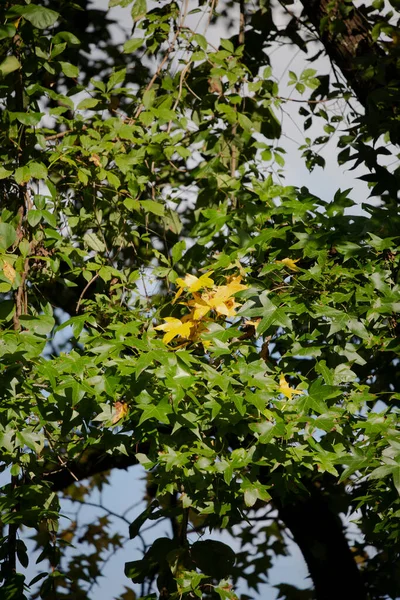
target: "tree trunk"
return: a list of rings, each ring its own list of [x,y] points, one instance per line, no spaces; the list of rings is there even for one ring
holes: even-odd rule
[[[354,91],[359,101],[366,107],[369,94],[380,86],[374,77],[366,79],[365,75],[366,67],[373,66],[386,57],[386,54],[380,46],[373,41],[370,31],[370,25],[360,10],[346,3],[342,3],[343,8],[351,10],[345,15],[341,12],[339,1],[333,9],[331,0],[301,0],[307,18],[315,28],[326,51],[333,63],[337,65]]]
[[[290,503],[274,502],[278,509],[280,518],[291,532],[303,555],[306,562],[315,587],[315,596],[317,600],[366,600],[367,596],[359,571],[344,534],[342,523],[338,515],[333,512],[318,489],[312,488],[308,497],[299,496]]]

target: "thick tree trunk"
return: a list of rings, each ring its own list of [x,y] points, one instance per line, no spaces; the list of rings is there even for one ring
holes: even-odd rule
[[[317,489],[311,489],[309,497],[298,497],[291,503],[285,503],[275,502],[278,508],[280,518],[291,532],[303,555],[306,562],[315,587],[315,595],[318,600],[366,600],[367,596],[358,568],[348,545],[339,516],[334,513],[328,505],[323,496]]]
[[[332,0],[301,0],[306,17],[313,25],[330,58],[340,69],[357,96],[358,100],[366,107],[370,93],[380,86],[375,77],[369,78],[365,77],[366,68],[375,65],[387,56],[380,46],[373,41],[370,31],[370,25],[364,16],[355,6],[351,7],[348,3],[342,3],[346,9],[351,9],[345,17],[340,11],[340,1],[336,8],[332,8]]]

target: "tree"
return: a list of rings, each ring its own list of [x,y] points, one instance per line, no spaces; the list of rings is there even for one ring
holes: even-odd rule
[[[90,556],[70,554],[75,524],[59,530],[60,493],[76,502],[86,502],[91,487],[104,485],[106,471],[140,464],[148,473],[148,506],[128,527],[131,538],[140,537],[144,523],[169,519],[173,535],[156,539],[139,560],[126,563],[124,571],[146,598],[233,598],[244,585],[257,594],[275,556],[286,553],[285,531],[290,531],[308,565],[315,589],[306,592],[281,584],[280,598],[397,598],[400,594],[397,572],[400,469],[398,430],[399,381],[398,170],[396,161],[399,35],[395,0],[390,11],[381,0],[355,8],[351,2],[303,1],[304,15],[298,15],[290,2],[202,4],[195,8],[173,2],[147,8],[145,0],[110,0],[110,6],[130,7],[133,33],[122,45],[112,39],[112,17],[87,3],[9,1],[0,7],[1,151],[0,281],[1,357],[0,441],[3,469],[9,478],[0,501],[4,531],[0,549],[3,598],[90,598],[90,587],[100,574],[103,549],[119,547],[121,538],[108,535],[106,518],[92,525],[84,539],[95,549]],[[363,176],[380,204],[363,203],[363,214],[350,214],[351,190],[331,190],[329,202],[291,184],[285,165],[283,114],[297,106],[305,131],[322,123],[314,140],[306,136],[300,150],[309,170],[325,166],[321,148],[337,139],[339,163],[367,168]],[[336,66],[332,75],[307,66],[301,73],[288,72],[290,95],[282,95],[270,62],[271,51],[288,45],[304,51],[311,65],[324,50]],[[41,559],[50,565],[30,583],[23,574],[30,559],[20,531],[31,531]],[[235,31],[217,47],[190,25],[189,11],[207,24]],[[356,513],[359,536],[351,548],[340,515]],[[230,532],[240,542],[240,551],[207,536],[208,530]]]

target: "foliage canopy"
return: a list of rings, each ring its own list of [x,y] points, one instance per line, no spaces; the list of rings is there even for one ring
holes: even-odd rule
[[[147,522],[170,519],[173,535],[156,539],[140,560],[126,562],[125,572],[140,597],[234,599],[245,588],[254,598],[275,557],[286,552],[285,531],[290,530],[305,557],[314,585],[314,592],[279,585],[280,598],[397,598],[400,594],[396,565],[399,557],[400,472],[399,411],[399,173],[397,164],[399,76],[398,2],[376,1],[356,9],[352,2],[305,1],[302,17],[290,1],[275,2],[159,2],[147,7],[146,0],[110,0],[110,7],[122,6],[133,19],[132,35],[121,43],[112,37],[113,17],[88,2],[3,2],[0,7],[0,194],[0,367],[1,381],[0,440],[2,468],[8,478],[0,502],[4,527],[0,550],[3,598],[86,598],[101,573],[102,551],[120,547],[121,538],[107,535],[107,520],[92,525],[85,538],[95,549],[89,557],[73,554],[74,524],[59,530],[60,492],[77,502],[85,501],[91,488],[105,484],[98,473],[139,463],[148,471],[149,502],[144,512],[128,526],[133,539]],[[348,168],[361,165],[375,203],[365,201],[357,211],[349,189],[328,190],[325,200],[294,184],[285,170],[285,116],[298,110],[305,136],[299,151],[310,171],[324,167],[323,147],[338,145],[337,160]],[[309,64],[300,74],[289,70],[281,81],[275,76],[271,56],[287,46],[306,53]],[[50,564],[30,583],[23,574],[30,559],[19,531],[32,531],[41,560]],[[356,512],[360,536],[350,550],[338,515]],[[237,536],[234,546],[206,537],[210,528]],[[324,49],[347,77],[327,68],[317,60]],[[217,48],[205,31],[226,31]],[[345,65],[342,48],[355,50]],[[91,476],[88,487],[76,483]]]

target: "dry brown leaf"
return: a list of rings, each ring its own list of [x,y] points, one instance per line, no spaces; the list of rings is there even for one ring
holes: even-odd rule
[[[127,415],[128,411],[128,405],[124,402],[118,401],[114,403],[114,405],[115,413],[112,420],[112,424],[116,423],[125,416]]]

